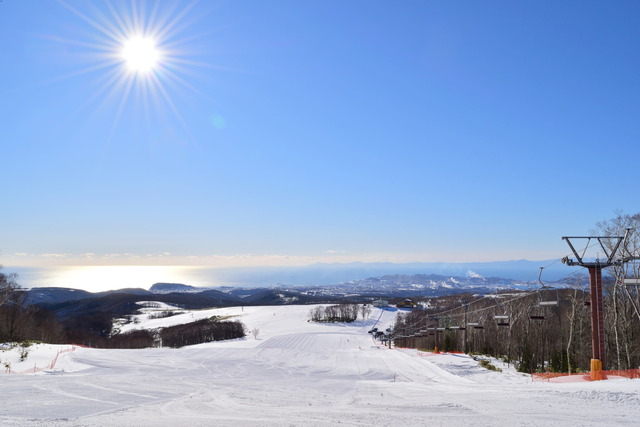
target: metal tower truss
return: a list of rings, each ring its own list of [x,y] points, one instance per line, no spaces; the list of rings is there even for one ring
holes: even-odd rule
[[[568,257],[563,258],[562,262],[570,266],[595,267],[605,268],[614,265],[618,265],[624,263],[624,256],[615,260],[615,255],[622,244],[626,241],[629,231],[628,229],[624,236],[584,236],[562,237],[568,244],[576,259],[576,261]],[[586,262],[585,257],[587,249],[591,247],[592,240],[596,240],[600,248],[607,258],[603,259],[597,259],[592,262]],[[582,254],[578,253],[570,239],[588,239]],[[612,244],[609,250],[607,247],[607,243]]]

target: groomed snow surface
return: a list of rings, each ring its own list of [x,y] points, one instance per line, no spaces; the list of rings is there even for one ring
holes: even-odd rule
[[[54,368],[28,374],[1,374],[0,426],[324,426],[342,425],[359,426],[542,426],[559,425],[582,426],[640,425],[640,379],[560,384],[531,382],[530,377],[494,361],[504,372],[488,371],[467,355],[434,355],[406,349],[388,349],[373,340],[367,332],[379,318],[379,327],[385,328],[394,322],[396,312],[374,309],[368,319],[351,324],[316,324],[308,322],[310,306],[266,306],[195,311],[167,318],[148,320],[142,315],[139,323],[125,325],[123,329],[165,326],[212,315],[231,316],[243,322],[249,331],[260,329],[256,339],[250,332],[245,339],[204,344],[178,349],[109,350],[81,348],[59,355]],[[71,347],[43,345],[32,346],[26,362],[18,362],[18,350],[0,352],[0,361],[10,361],[13,371],[25,371],[37,365],[46,366],[60,351]]]

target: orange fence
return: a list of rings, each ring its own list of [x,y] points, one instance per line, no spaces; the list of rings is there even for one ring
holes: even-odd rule
[[[418,350],[418,355],[423,357],[428,356],[436,356],[450,354],[464,354],[463,352],[453,351],[435,351],[430,351]]]
[[[553,373],[550,372],[546,373],[532,373],[532,382],[570,382],[591,381],[591,377],[589,372],[585,373],[577,373],[573,374],[563,373]],[[602,370],[602,379],[621,379],[625,378],[632,379],[640,379],[640,369],[633,369],[629,370]]]
[[[58,358],[61,354],[72,352],[76,350],[76,346],[75,345],[67,349],[58,350],[54,358],[50,363],[43,367],[39,367],[34,363],[34,367],[23,371],[15,371],[7,369],[6,373],[21,374],[25,374],[34,373],[48,369],[54,369],[57,362]]]

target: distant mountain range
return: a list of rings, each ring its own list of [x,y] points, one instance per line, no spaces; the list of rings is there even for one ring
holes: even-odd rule
[[[146,289],[155,282],[169,280],[200,287],[218,288],[222,286],[252,288],[267,288],[279,285],[292,287],[331,286],[341,283],[391,275],[417,275],[434,274],[444,276],[471,278],[475,275],[490,278],[500,277],[516,281],[536,281],[541,267],[545,267],[542,277],[543,282],[555,282],[566,276],[583,273],[579,267],[569,267],[556,260],[535,261],[521,260],[510,261],[463,263],[334,263],[328,264],[318,263],[306,266],[274,267],[215,268],[195,267],[181,267],[171,280],[155,274],[150,277],[144,272],[131,277],[121,275],[112,277],[111,289],[142,287]],[[64,282],[66,268],[62,267],[60,271],[53,267],[48,268],[22,267],[12,268],[6,266],[6,271],[18,273],[20,285],[27,288],[44,287],[79,287]],[[93,286],[91,277],[87,276],[81,288],[89,288]]]
[[[485,277],[477,273],[470,272],[465,276],[449,276],[433,274],[417,274],[411,275],[397,274],[347,281],[331,285],[301,286],[292,286],[281,284],[269,287],[248,288],[244,287],[229,287],[205,288],[176,283],[156,283],[147,290],[139,288],[129,288],[93,293],[84,290],[56,287],[40,287],[27,290],[30,303],[51,306],[82,300],[115,299],[114,295],[120,295],[119,299],[127,299],[133,301],[155,300],[195,308],[244,304],[276,304],[334,302],[346,299],[362,300],[371,297],[439,296],[452,293],[469,292],[484,294],[506,289],[529,289],[540,285],[535,281],[525,281],[493,277]]]
[[[292,267],[261,267],[221,268],[210,272],[216,283],[232,286],[273,286],[279,284],[294,286],[308,286],[327,285],[388,275],[404,275],[435,274],[445,276],[465,277],[476,275],[487,277],[499,277],[522,281],[532,281],[537,280],[541,267],[544,267],[543,281],[557,281],[567,275],[576,273],[581,268],[564,266],[558,259],[537,261],[521,260],[489,262],[447,263],[366,263],[359,262],[349,263],[318,263],[306,266]]]

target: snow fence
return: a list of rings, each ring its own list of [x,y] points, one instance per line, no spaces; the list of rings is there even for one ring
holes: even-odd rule
[[[548,372],[544,373],[532,373],[532,382],[573,382],[592,381],[591,377],[589,372],[585,373],[576,373],[572,374],[566,373],[557,373]],[[602,379],[640,379],[640,369],[633,369],[629,370],[602,370]]]
[[[30,368],[26,370],[20,371],[16,371],[9,369],[6,370],[6,373],[17,374],[27,374],[36,373],[45,370],[49,370],[54,369],[60,355],[63,354],[75,351],[78,346],[74,345],[72,347],[65,349],[58,350],[55,356],[50,363],[43,367],[38,367],[35,363],[33,368]]]

